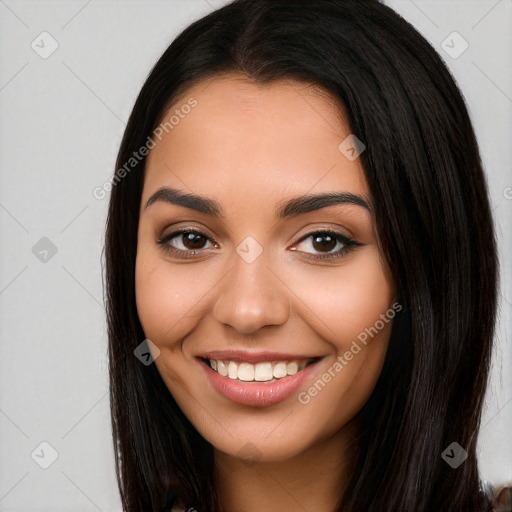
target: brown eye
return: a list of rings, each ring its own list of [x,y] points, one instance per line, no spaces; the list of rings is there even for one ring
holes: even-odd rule
[[[207,240],[207,237],[199,233],[193,232],[183,232],[183,245],[188,249],[194,250],[195,249],[202,249]]]
[[[295,250],[317,259],[325,259],[338,258],[342,257],[353,249],[362,245],[362,244],[346,236],[341,233],[328,231],[317,231],[306,236],[300,241]]]
[[[181,230],[165,235],[160,239],[156,241],[165,251],[181,255],[185,257],[199,253],[206,249],[210,249],[215,244],[212,244],[213,240],[205,234],[197,231],[189,230]]]
[[[325,234],[321,234],[315,235],[312,239],[312,245],[314,249],[320,252],[330,252],[335,247],[337,243],[337,239],[333,236],[327,233]]]

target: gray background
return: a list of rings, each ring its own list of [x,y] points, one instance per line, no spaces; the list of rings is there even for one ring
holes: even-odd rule
[[[227,2],[210,0],[136,1],[26,1],[0,0],[0,335],[0,511],[121,511],[115,480],[107,388],[106,335],[103,301],[101,257],[108,196],[99,201],[92,191],[110,178],[125,124],[137,94],[149,70],[177,33],[192,21]],[[478,137],[488,176],[502,259],[502,298],[491,386],[487,399],[479,445],[482,477],[495,485],[512,480],[512,413],[511,274],[510,269],[512,200],[511,149],[512,71],[511,0],[448,1],[396,0],[387,2],[415,26],[437,48],[450,67],[466,97]],[[455,59],[465,42],[453,32],[458,32],[470,47]],[[53,55],[47,56],[53,44],[59,44]]]

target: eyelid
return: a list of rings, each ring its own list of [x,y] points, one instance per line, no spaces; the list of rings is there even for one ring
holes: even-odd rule
[[[299,238],[294,244],[295,245],[312,236],[316,234],[329,234],[338,238],[341,238],[355,245],[364,245],[361,243],[356,241],[355,237],[350,234],[346,234],[342,232],[338,229],[336,229],[329,227],[321,227],[319,228],[315,228],[311,229],[306,233]]]
[[[311,231],[300,238],[291,248],[291,250],[305,255],[304,257],[316,260],[323,260],[342,259],[347,253],[356,248],[364,245],[356,240],[352,237],[338,231],[328,228],[329,229],[324,228]],[[334,238],[337,243],[342,243],[342,248],[334,252],[318,253],[312,253],[304,251],[300,251],[295,248],[295,246],[316,235],[328,235]]]
[[[319,228],[310,230],[291,246],[291,250],[298,253],[309,259],[317,261],[337,259],[341,259],[349,252],[354,249],[363,245],[352,237],[331,228]],[[172,246],[170,241],[186,233],[192,233],[203,237],[219,248],[219,245],[214,238],[196,228],[183,227],[175,230],[161,237],[157,240],[157,244],[166,252],[172,254],[177,255],[183,259],[189,259],[207,254],[212,248],[183,250]],[[298,250],[294,247],[315,235],[331,235],[337,242],[342,244],[342,248],[334,252],[318,253],[312,253]]]
[[[196,228],[188,228],[179,228],[175,229],[168,233],[163,235],[157,239],[157,244],[165,246],[169,241],[182,235],[186,233],[191,233],[202,236],[215,245],[220,246],[213,237],[206,233]],[[192,252],[192,250],[186,251],[176,249],[177,251],[186,252]],[[208,249],[199,249],[196,251],[205,251]]]

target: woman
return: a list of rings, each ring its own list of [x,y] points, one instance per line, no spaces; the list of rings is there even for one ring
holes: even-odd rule
[[[493,506],[489,491],[481,488],[477,465],[476,444],[491,355],[497,296],[496,246],[486,185],[474,132],[460,91],[438,54],[412,26],[377,0],[263,1],[237,0],[192,24],[172,43],[153,68],[136,101],[119,151],[110,204],[106,240],[106,265],[112,417],[119,487],[124,511],[183,509],[202,511],[303,510],[328,511],[487,511]]]

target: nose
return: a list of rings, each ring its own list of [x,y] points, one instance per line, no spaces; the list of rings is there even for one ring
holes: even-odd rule
[[[222,280],[212,312],[214,318],[220,323],[230,326],[238,332],[246,335],[251,334],[266,326],[276,326],[284,324],[289,319],[290,309],[290,303],[286,288],[282,282],[269,267],[266,257],[262,255],[254,261],[249,263],[236,255],[234,266]]]

